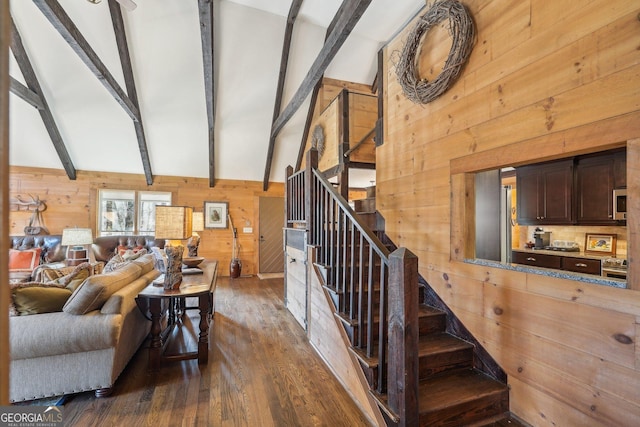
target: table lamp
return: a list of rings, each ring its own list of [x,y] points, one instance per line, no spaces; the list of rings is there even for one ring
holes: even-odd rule
[[[171,290],[178,289],[182,280],[182,256],[184,249],[181,241],[188,238],[192,235],[192,208],[184,206],[164,206],[158,205],[156,208],[155,235],[156,239],[165,239],[165,252],[167,256],[167,266],[164,281],[164,290]]]
[[[63,246],[67,246],[67,265],[77,265],[88,260],[86,245],[89,245],[93,243],[93,239],[92,230],[88,228],[65,228],[62,233],[61,244]]]

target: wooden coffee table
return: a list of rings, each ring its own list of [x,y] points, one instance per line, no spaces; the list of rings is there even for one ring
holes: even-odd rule
[[[209,324],[215,312],[213,294],[215,290],[217,275],[217,261],[211,260],[206,260],[200,265],[203,270],[203,275],[185,275],[179,289],[166,291],[162,286],[155,286],[151,284],[141,291],[136,298],[136,303],[145,316],[152,322],[150,334],[151,340],[149,351],[149,370],[158,370],[162,361],[177,361],[193,359],[198,359],[198,363],[208,363],[208,341]],[[185,310],[191,308],[198,308],[200,312],[198,345],[196,351],[169,355],[165,355],[163,350],[167,340],[165,338],[174,327],[180,327],[181,323],[180,319]],[[198,299],[198,307],[185,307],[185,300],[191,297]],[[166,319],[166,328],[161,327]]]

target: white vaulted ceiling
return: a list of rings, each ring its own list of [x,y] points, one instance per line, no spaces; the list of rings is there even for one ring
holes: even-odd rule
[[[208,130],[197,0],[134,0],[138,7],[132,11],[123,10],[125,28],[153,175],[209,177]],[[292,0],[215,0],[215,35],[214,42],[216,95],[215,138],[215,178],[263,181],[286,22]],[[132,120],[39,10],[30,0],[11,0],[11,12],[72,162],[77,170],[145,174]],[[325,73],[326,77],[371,85],[377,68],[377,52],[424,4],[424,0],[374,0]],[[294,28],[282,108],[288,104],[322,47],[327,27],[341,4],[341,0],[304,0]],[[64,169],[37,110],[16,96],[10,98],[10,165]],[[92,4],[84,0],[58,0],[61,5],[122,88],[125,84],[107,2]],[[283,181],[285,166],[295,165],[309,104],[308,99],[277,136],[270,181]],[[12,55],[10,74],[24,85],[25,81]]]

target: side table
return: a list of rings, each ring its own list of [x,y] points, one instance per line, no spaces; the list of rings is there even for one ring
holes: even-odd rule
[[[177,361],[193,359],[198,359],[198,363],[203,364],[208,362],[208,341],[209,323],[215,311],[213,295],[215,289],[217,277],[217,261],[205,261],[202,275],[194,276],[184,276],[179,289],[166,291],[162,286],[155,286],[151,284],[141,291],[136,299],[136,303],[145,316],[152,321],[150,334],[151,340],[149,351],[149,368],[154,371],[159,368],[162,361]],[[163,340],[162,319],[165,315],[169,317],[167,329],[179,326],[173,311],[177,306],[185,310],[184,303],[185,299],[190,297],[197,297],[200,315],[197,351],[164,356],[163,351],[164,344]],[[169,309],[163,308],[168,306],[162,302],[168,302]]]

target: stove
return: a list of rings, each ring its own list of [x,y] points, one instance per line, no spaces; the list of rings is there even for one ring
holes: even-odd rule
[[[619,258],[606,258],[602,260],[602,276],[612,278],[617,278],[626,280],[627,276],[627,260]]]
[[[542,249],[549,250],[565,252],[579,252],[580,250],[579,246],[574,246],[570,247],[566,246],[546,246]]]

